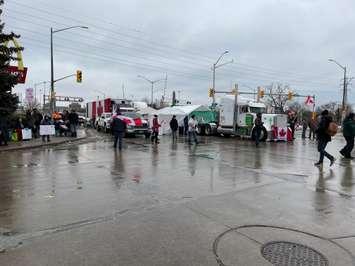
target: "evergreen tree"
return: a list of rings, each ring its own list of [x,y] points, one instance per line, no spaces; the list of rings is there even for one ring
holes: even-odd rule
[[[18,60],[15,55],[19,50],[23,50],[23,48],[7,47],[6,43],[14,38],[19,38],[20,36],[12,32],[8,34],[4,33],[4,24],[1,19],[3,8],[4,0],[0,0],[0,116],[8,116],[16,110],[18,102],[18,97],[14,94],[12,92],[13,87],[17,84],[17,77],[7,72],[7,69],[11,61]]]

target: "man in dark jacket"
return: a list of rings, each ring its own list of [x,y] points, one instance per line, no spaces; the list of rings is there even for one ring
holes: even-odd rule
[[[329,114],[328,110],[325,110],[321,113],[320,122],[316,131],[318,143],[318,151],[320,154],[319,162],[315,163],[315,166],[321,166],[323,163],[324,157],[327,157],[330,161],[330,166],[331,166],[335,163],[335,158],[331,155],[325,151],[327,144],[331,141],[331,137],[329,133],[328,134],[328,129],[330,124],[333,120],[331,116]]]
[[[353,113],[351,113],[344,119],[343,124],[343,135],[346,141],[346,145],[345,146],[340,152],[345,158],[352,159],[351,153],[354,147],[355,126],[355,114]]]
[[[256,118],[254,122],[255,126],[255,133],[256,131],[254,138],[255,136],[255,140],[256,146],[259,146],[260,138],[263,126],[262,118],[262,114],[261,113],[257,113],[257,114]]]
[[[76,128],[78,124],[79,120],[78,114],[74,111],[76,110],[72,110],[70,114],[68,116],[70,127],[71,136],[73,137],[77,137],[77,133]]]
[[[32,118],[33,116],[34,124],[34,137],[37,138],[39,137],[39,131],[41,122],[43,118],[42,114],[36,109],[33,109]]]
[[[7,145],[8,138],[8,123],[7,118],[4,113],[0,113],[0,147],[3,143],[6,147],[8,144]]]
[[[177,140],[177,134],[178,126],[178,122],[175,115],[174,114],[170,122],[170,128],[172,133],[173,141],[176,140]]]
[[[119,113],[117,116],[114,116],[111,124],[111,128],[112,132],[114,135],[114,148],[117,148],[117,142],[118,140],[118,144],[119,150],[122,150],[122,141],[124,134],[126,130],[126,124],[123,120],[118,117]]]

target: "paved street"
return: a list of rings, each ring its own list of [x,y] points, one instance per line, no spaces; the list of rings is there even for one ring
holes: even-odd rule
[[[323,254],[330,265],[355,265],[355,214],[354,161],[340,159],[338,151],[345,141],[338,135],[327,149],[339,159],[330,170],[327,160],[322,171],[312,165],[318,158],[314,141],[297,139],[294,143],[264,143],[257,149],[252,142],[231,138],[203,137],[200,145],[190,147],[181,139],[173,145],[169,137],[163,137],[158,147],[141,138],[128,138],[123,152],[113,151],[111,139],[101,134],[96,140],[88,143],[68,144],[51,148],[0,153],[0,265],[273,265],[261,256],[263,245],[271,241],[288,241],[308,246]]]

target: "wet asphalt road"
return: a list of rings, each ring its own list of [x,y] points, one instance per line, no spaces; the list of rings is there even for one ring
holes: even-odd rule
[[[319,224],[317,208],[334,205],[333,199],[348,201],[346,208],[353,210],[355,192],[353,174],[355,162],[340,158],[338,151],[344,143],[343,138],[337,136],[330,144],[328,150],[338,158],[336,164],[330,169],[327,160],[322,171],[312,165],[318,158],[315,141],[297,139],[293,144],[281,143],[264,143],[257,149],[251,141],[230,138],[208,137],[201,139],[201,144],[197,146],[188,146],[182,138],[174,145],[169,137],[162,137],[160,145],[153,145],[142,138],[127,139],[123,152],[114,151],[110,137],[99,135],[93,142],[66,145],[47,149],[39,149],[14,152],[0,153],[0,233],[4,233],[0,240],[0,247],[6,252],[0,255],[0,261],[13,262],[5,254],[14,254],[22,248],[31,247],[33,238],[41,242],[42,235],[53,234],[64,231],[81,230],[87,226],[94,224],[114,223],[120,217],[143,214],[155,210],[164,210],[169,206],[178,206],[208,198],[212,198],[269,186],[284,191],[289,184],[291,188],[287,193],[291,195],[300,191],[310,196],[311,202],[307,202],[305,206],[312,206],[313,212],[309,219]],[[290,196],[290,203],[286,197],[283,201],[283,206],[294,205],[295,198]],[[256,206],[249,199],[249,203],[257,214],[260,205]],[[63,264],[79,263],[87,265],[91,263],[75,260]],[[211,261],[200,263],[198,259],[194,265],[208,265]],[[143,265],[138,262],[129,261],[130,265]],[[113,265],[110,259],[103,264]],[[330,214],[332,210],[321,210]],[[297,186],[297,190],[292,189],[292,185]],[[340,216],[333,217],[342,220]],[[171,263],[165,261],[162,265]]]

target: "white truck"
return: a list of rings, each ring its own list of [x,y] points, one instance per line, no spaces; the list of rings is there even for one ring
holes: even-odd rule
[[[262,133],[260,137],[260,141],[275,140],[275,138],[279,138],[278,134],[275,134],[275,130],[282,129],[282,132],[287,131],[287,116],[283,114],[266,114],[266,105],[263,103],[257,102],[251,99],[245,98],[239,95],[238,96],[232,95],[226,95],[221,98],[219,109],[219,125],[216,132],[225,136],[235,135],[254,139],[256,135],[254,127],[254,123],[257,113],[262,113],[262,120],[264,123]],[[280,140],[287,140],[287,136],[280,136]]]

